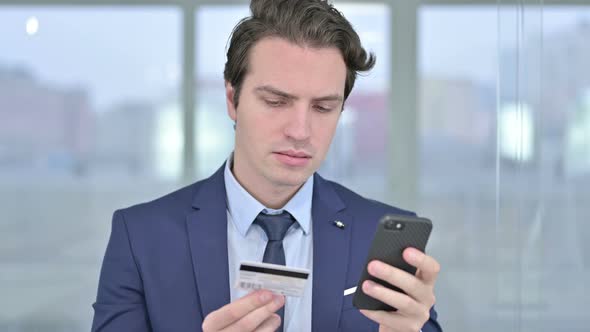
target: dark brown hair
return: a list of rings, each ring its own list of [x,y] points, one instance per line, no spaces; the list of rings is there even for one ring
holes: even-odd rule
[[[375,65],[375,57],[373,53],[368,54],[362,47],[359,36],[344,16],[329,3],[323,0],[252,0],[250,4],[251,16],[242,19],[233,30],[227,54],[227,60],[224,71],[224,79],[231,84],[234,89],[234,105],[237,107],[242,84],[248,71],[249,57],[249,52],[258,41],[266,37],[280,37],[298,45],[316,48],[336,47],[341,53],[347,68],[347,72],[344,93],[344,100],[348,97],[353,87],[358,73],[370,70]]]

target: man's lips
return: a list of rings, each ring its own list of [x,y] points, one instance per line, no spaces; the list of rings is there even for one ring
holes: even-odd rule
[[[311,159],[311,155],[301,151],[288,150],[290,151],[282,151],[274,152],[276,159],[283,164],[290,167],[300,167],[307,166]]]
[[[311,158],[311,155],[301,151],[297,151],[290,150],[286,151],[282,151],[274,152],[278,154],[284,155],[295,158]]]

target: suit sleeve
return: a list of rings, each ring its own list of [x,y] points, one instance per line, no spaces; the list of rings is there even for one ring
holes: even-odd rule
[[[100,273],[96,303],[93,304],[94,316],[91,331],[96,332],[124,331],[135,332],[151,331],[147,312],[142,279],[133,253],[125,220],[122,211],[116,211],[113,216],[111,233]]]
[[[434,306],[433,306],[430,311],[430,318],[423,327],[421,331],[424,332],[443,332],[443,331],[437,320],[437,313],[434,308]]]

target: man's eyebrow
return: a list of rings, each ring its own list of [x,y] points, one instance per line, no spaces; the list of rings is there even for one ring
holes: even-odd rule
[[[340,102],[344,99],[343,98],[341,95],[337,94],[333,94],[331,95],[325,96],[312,99],[316,102],[329,101],[336,101]]]
[[[288,99],[294,100],[298,100],[300,98],[298,97],[268,85],[264,85],[255,88],[254,91],[257,92],[265,92],[269,93]],[[313,102],[332,101],[337,101],[341,102],[343,99],[342,95],[336,94],[329,95],[315,98],[313,98]]]
[[[285,98],[295,100],[299,99],[299,98],[293,95],[268,85],[265,85],[257,87],[253,90],[256,92],[265,92],[269,93]]]

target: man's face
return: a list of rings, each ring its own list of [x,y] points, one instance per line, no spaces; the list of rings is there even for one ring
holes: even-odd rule
[[[248,72],[242,85],[237,110],[233,102],[234,91],[230,84],[226,82],[226,98],[229,116],[236,122],[236,138],[234,156],[234,172],[237,178],[242,184],[276,188],[284,186],[300,186],[319,168],[325,157],[331,143],[343,105],[343,97],[346,75],[346,67],[340,52],[335,48],[324,48],[318,49],[298,46],[283,39],[275,38],[265,38],[256,43],[250,51]]]

